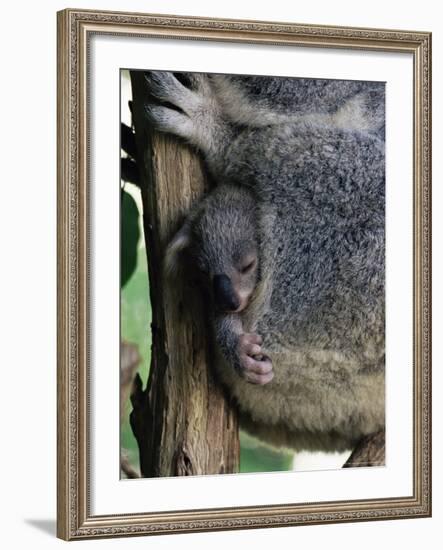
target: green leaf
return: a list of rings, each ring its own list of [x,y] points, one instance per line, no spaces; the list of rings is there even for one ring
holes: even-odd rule
[[[125,285],[135,271],[137,263],[137,258],[138,242],[140,237],[139,220],[139,213],[137,205],[134,199],[129,193],[122,189],[121,192],[121,288]]]

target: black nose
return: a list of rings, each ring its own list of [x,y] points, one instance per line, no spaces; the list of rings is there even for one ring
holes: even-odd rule
[[[214,275],[213,284],[213,288],[215,303],[221,309],[225,311],[234,311],[238,309],[240,305],[240,301],[235,292],[230,278],[224,274]]]

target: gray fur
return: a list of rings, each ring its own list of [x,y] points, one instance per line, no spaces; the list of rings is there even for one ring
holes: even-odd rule
[[[190,75],[188,88],[170,73],[149,73],[147,78],[154,96],[180,108],[180,112],[163,105],[147,106],[149,118],[160,130],[174,133],[200,149],[218,186],[196,207],[168,251],[168,265],[180,261],[178,252],[184,252],[208,283],[217,273],[227,273],[246,297],[247,305],[239,312],[225,313],[212,308],[214,332],[220,354],[218,369],[222,381],[239,403],[247,428],[269,442],[298,449],[337,450],[352,448],[361,437],[384,428],[384,84],[376,83],[292,79]],[[257,264],[248,275],[239,275],[239,265],[247,255],[257,256]]]

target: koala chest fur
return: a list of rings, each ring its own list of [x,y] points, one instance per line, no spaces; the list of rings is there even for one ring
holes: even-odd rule
[[[379,366],[367,372],[355,358],[345,356],[340,350],[301,349],[297,351],[277,350],[271,345],[271,354],[275,376],[270,384],[263,386],[254,386],[242,379],[221,360],[218,366],[219,376],[239,403],[240,411],[247,417],[246,429],[271,443],[297,449],[339,451],[350,449],[363,436],[377,431],[384,426],[384,384],[383,357],[379,357]]]
[[[263,338],[263,350],[272,360],[274,376],[271,383],[264,385],[253,385],[238,376],[234,369],[221,358],[217,364],[220,378],[235,398],[245,418],[245,425],[248,431],[273,444],[298,449],[338,451],[352,448],[360,438],[384,428],[384,322],[383,309],[380,305],[378,313],[361,311],[362,321],[353,326],[350,319],[357,318],[356,309],[347,314],[347,306],[341,307],[329,303],[329,312],[323,316],[317,312],[310,319],[305,309],[302,317],[294,322],[293,315],[288,317],[283,307],[281,319],[270,303],[270,309],[249,324],[250,320],[244,322],[245,330],[259,333]],[[286,294],[286,300],[291,304],[291,297]],[[336,319],[343,318],[343,327]]]

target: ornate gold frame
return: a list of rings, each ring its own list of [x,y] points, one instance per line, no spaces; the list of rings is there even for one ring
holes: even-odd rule
[[[69,9],[58,13],[58,308],[58,536],[66,540],[83,538],[206,531],[292,525],[420,517],[431,516],[431,361],[430,350],[431,328],[430,284],[431,236],[431,33],[418,32],[244,21],[94,11]],[[360,49],[412,53],[414,61],[414,293],[414,452],[412,497],[305,504],[282,505],[101,516],[91,516],[88,500],[87,438],[88,300],[88,227],[87,50],[89,37],[94,33],[274,44]]]

